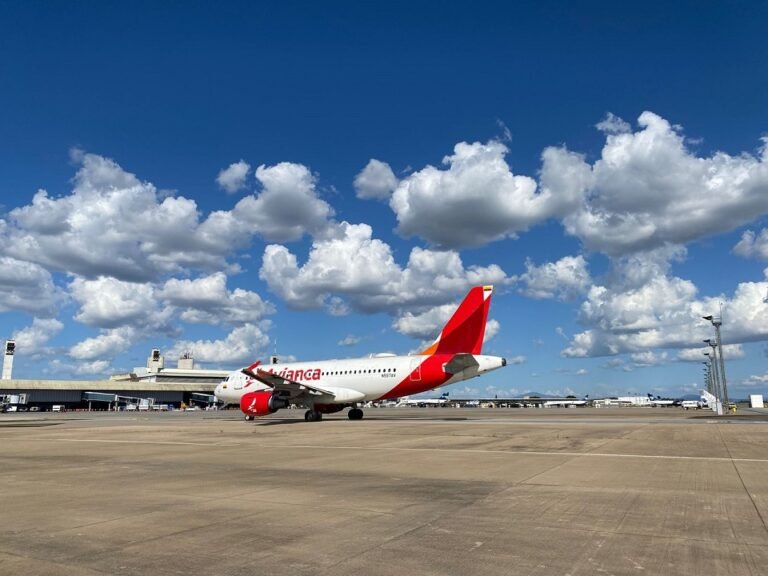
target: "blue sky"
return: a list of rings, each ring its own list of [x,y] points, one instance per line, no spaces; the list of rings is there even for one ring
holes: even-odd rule
[[[712,331],[699,317],[722,308],[731,394],[768,393],[768,274],[768,47],[764,38],[768,15],[766,2],[568,3],[286,3],[76,3],[0,2],[0,328],[19,343],[14,373],[17,378],[100,378],[144,364],[151,347],[160,347],[169,359],[190,350],[201,367],[233,368],[273,353],[305,360],[414,350],[434,335],[471,284],[496,284],[486,351],[514,361],[506,369],[454,388],[453,395],[517,394],[532,390],[557,394],[690,393],[703,382],[700,341]]]

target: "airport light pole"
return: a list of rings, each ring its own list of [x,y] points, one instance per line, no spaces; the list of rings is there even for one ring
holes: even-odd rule
[[[704,366],[705,381],[705,385],[707,390],[710,394],[713,393],[712,381],[711,380],[711,375],[708,362],[701,362]]]
[[[729,403],[724,363],[722,343],[720,329],[722,322],[722,318],[716,318],[711,315],[707,316],[704,316],[703,319],[710,321],[715,328],[716,336],[716,343],[719,353],[719,363],[721,383],[722,392],[726,410],[728,409]]]
[[[717,366],[717,351],[716,344],[711,341],[711,339],[707,339],[702,341],[712,347],[712,352],[703,352],[709,358],[710,366],[710,374],[712,378],[713,386],[712,394],[718,399],[722,408],[722,397]]]

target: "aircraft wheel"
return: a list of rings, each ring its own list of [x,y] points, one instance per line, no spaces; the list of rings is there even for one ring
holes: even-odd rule
[[[351,420],[359,420],[363,419],[363,411],[358,408],[354,408],[349,410],[348,417]]]
[[[311,410],[307,410],[305,413],[305,421],[309,422],[322,420],[322,413]]]
[[[254,416],[248,415],[247,415],[244,417],[245,421],[250,421],[254,420]]]

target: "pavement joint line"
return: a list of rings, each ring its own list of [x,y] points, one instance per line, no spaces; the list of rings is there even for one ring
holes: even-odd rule
[[[454,452],[460,454],[466,453],[504,455],[564,456],[573,457],[635,458],[640,459],[658,459],[727,462],[739,462],[768,463],[768,459],[694,456],[593,453],[572,452],[516,451],[448,448],[418,448],[375,446],[335,446],[324,444],[319,445],[297,444],[279,444],[269,443],[266,448],[327,450],[331,449],[346,450],[383,451],[381,450],[410,452],[414,451],[431,452]],[[141,444],[156,445],[184,445],[214,447],[227,447],[246,446],[246,443],[191,442],[173,441],[114,440],[106,439],[78,439],[54,438],[53,441],[95,443]]]
[[[200,442],[178,441],[161,441],[139,440],[122,440],[100,439],[82,439],[60,438],[53,438],[54,441],[69,442],[96,443],[136,444],[159,445],[185,445],[194,446],[217,447],[231,447],[244,445],[242,443],[226,442]]]
[[[765,531],[768,532],[768,525],[766,525],[766,521],[758,505],[755,500],[754,496],[750,491],[745,482],[739,468],[736,464],[736,459],[731,458],[732,465],[740,481],[745,492],[750,500],[757,515],[757,516],[762,524]],[[722,428],[717,428],[724,446],[729,455],[731,454],[730,450],[722,434]],[[729,517],[729,523],[730,521],[730,515]]]

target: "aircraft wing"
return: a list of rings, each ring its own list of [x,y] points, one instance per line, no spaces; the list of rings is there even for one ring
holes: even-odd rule
[[[274,374],[258,368],[255,372],[249,368],[241,370],[243,373],[272,388],[277,396],[291,401],[300,402],[308,397],[312,397],[316,400],[322,402],[332,402],[335,398],[335,394],[331,391],[304,383],[300,383]]]
[[[456,353],[451,360],[444,365],[445,371],[450,374],[456,374],[467,368],[480,366],[479,364],[472,354],[466,353]]]

